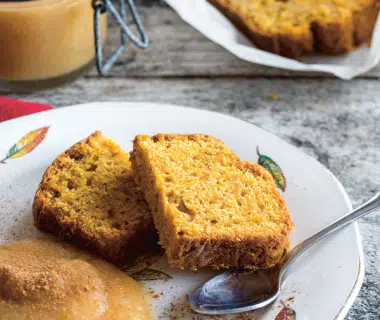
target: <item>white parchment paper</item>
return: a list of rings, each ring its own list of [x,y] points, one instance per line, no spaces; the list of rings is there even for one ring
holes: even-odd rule
[[[380,60],[380,18],[378,18],[374,32],[371,47],[364,46],[350,53],[337,56],[325,56],[319,55],[304,57],[299,60],[290,59],[258,49],[217,9],[206,0],[166,0],[167,3],[179,14],[181,18],[199,31],[211,40],[220,45],[241,59],[258,64],[290,70],[301,71],[327,72],[343,79],[351,79],[368,71],[377,65]]]

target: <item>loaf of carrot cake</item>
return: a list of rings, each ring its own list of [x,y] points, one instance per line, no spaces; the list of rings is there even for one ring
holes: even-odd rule
[[[370,41],[379,10],[380,0],[208,0],[222,11],[258,48],[288,57],[297,58],[303,54],[312,53],[337,54],[348,52],[362,44]]]
[[[144,252],[152,250],[157,246],[157,233],[154,227],[151,213],[142,193],[138,189],[132,176],[129,154],[124,152],[119,146],[110,139],[102,136],[101,132],[95,132],[89,137],[73,146],[58,157],[46,171],[36,193],[33,207],[34,223],[41,230],[50,232],[91,250],[109,261],[120,265]]]
[[[261,166],[242,161],[219,139],[206,135],[199,134],[191,135],[159,134],[154,136],[139,135],[135,138],[131,162],[136,181],[141,187],[152,211],[155,225],[158,230],[160,243],[166,251],[169,263],[173,267],[196,269],[200,267],[208,266],[215,268],[244,267],[249,268],[268,268],[279,262],[289,245],[288,236],[293,225],[284,200],[277,190],[272,176]]]

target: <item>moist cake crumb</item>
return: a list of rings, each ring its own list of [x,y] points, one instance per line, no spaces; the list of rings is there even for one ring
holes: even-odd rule
[[[131,160],[135,179],[140,186],[152,211],[156,227],[159,233],[160,244],[165,248],[169,263],[173,267],[194,269],[207,266],[215,268],[243,267],[248,268],[267,268],[276,264],[282,257],[289,244],[288,235],[293,225],[284,200],[279,193],[271,175],[261,166],[242,161],[219,139],[206,135],[197,134],[191,135],[159,134],[154,136],[138,135],[135,139]]]
[[[121,265],[140,254],[155,249],[157,245],[157,235],[149,208],[141,192],[138,188],[133,179],[129,155],[122,150],[117,144],[97,131],[84,140],[79,142],[60,155],[46,171],[36,193],[33,208],[35,226],[41,230],[50,232],[91,250],[111,262]]]

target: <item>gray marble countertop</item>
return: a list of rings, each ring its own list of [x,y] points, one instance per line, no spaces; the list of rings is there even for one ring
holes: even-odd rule
[[[380,190],[380,90],[379,71],[375,69],[360,79],[345,81],[320,75],[295,73],[252,65],[239,60],[208,40],[184,23],[163,2],[140,0],[138,6],[151,38],[151,47],[144,52],[130,47],[114,71],[106,77],[100,79],[94,70],[76,81],[63,87],[34,93],[14,94],[9,97],[51,104],[57,108],[73,104],[96,101],[149,101],[170,103],[210,110],[232,115],[268,130],[298,147],[328,167],[344,185],[354,206],[359,205]],[[352,320],[379,320],[380,314],[380,213],[375,213],[362,219],[359,223],[365,254],[365,279],[359,295],[345,319]],[[111,32],[107,52],[117,47],[118,32]],[[275,93],[279,99],[268,98],[269,93]]]

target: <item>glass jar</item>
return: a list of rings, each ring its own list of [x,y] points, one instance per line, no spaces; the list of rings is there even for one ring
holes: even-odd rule
[[[55,86],[74,79],[78,76],[92,64],[95,56],[94,35],[94,11],[91,0],[33,0],[29,1],[11,0],[0,0],[0,87],[6,91],[14,91],[45,88]],[[102,44],[105,40],[107,24],[106,19],[106,14],[102,14],[99,21]]]

